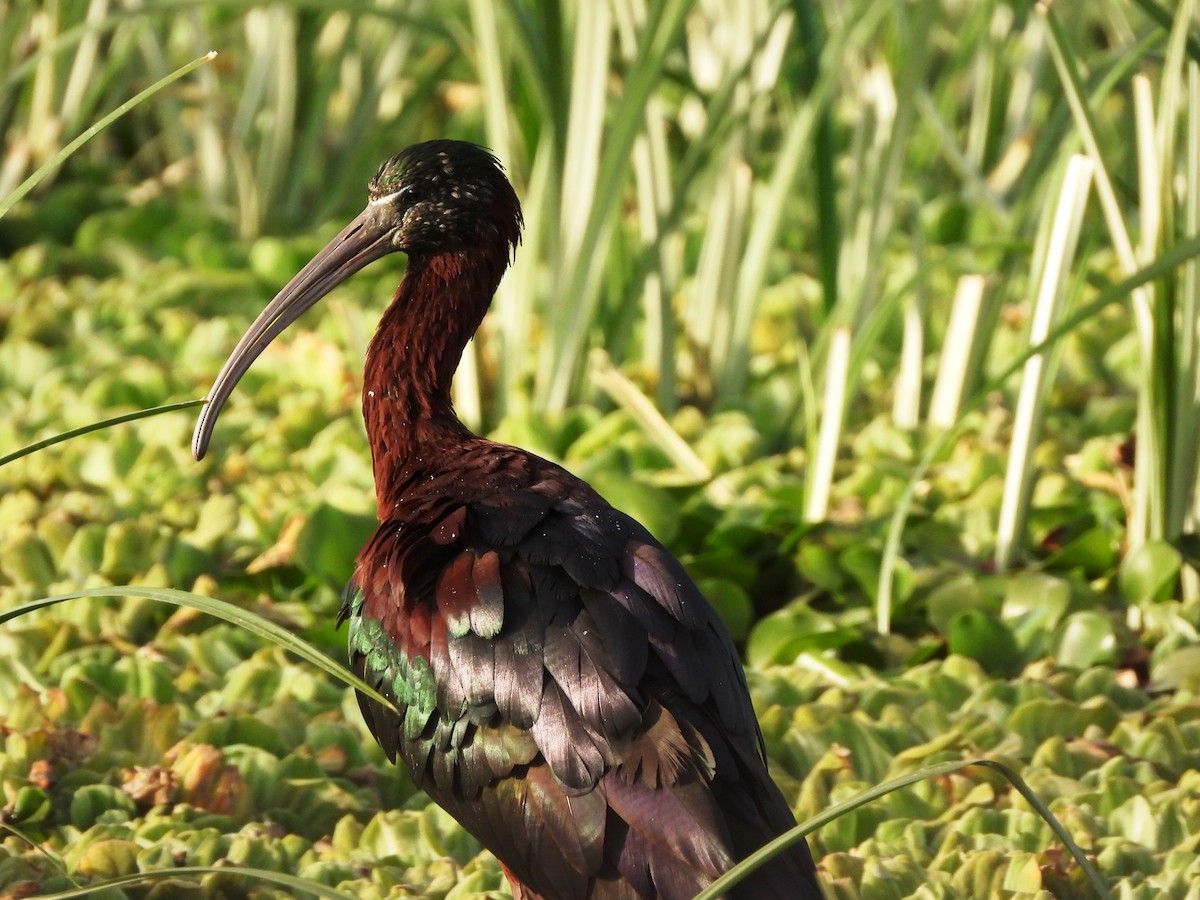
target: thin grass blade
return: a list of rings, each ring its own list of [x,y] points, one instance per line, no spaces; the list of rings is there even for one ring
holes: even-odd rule
[[[71,600],[92,597],[136,597],[188,607],[221,619],[268,640],[385,706],[395,709],[395,704],[345,667],[321,653],[301,638],[269,620],[227,602],[193,593],[171,588],[153,588],[137,586],[117,586],[84,589],[37,600],[0,612],[0,625],[32,612]]]
[[[40,450],[71,439],[127,422],[203,405],[205,400],[189,400],[136,411],[96,422],[42,439],[10,453],[0,457],[0,467]]]
[[[1038,354],[1026,360],[1013,423],[1013,431],[997,530],[994,560],[997,571],[1004,572],[1013,564],[1025,531],[1033,482],[1033,452],[1041,431],[1043,404],[1056,367],[1057,354],[1053,350],[1046,354]],[[1075,155],[1069,161],[1057,200],[1046,253],[1041,254],[1043,264],[1037,280],[1038,286],[1030,332],[1030,342],[1043,343],[1059,313],[1076,248],[1094,166],[1088,157]]]
[[[87,129],[64,147],[0,202],[0,219],[6,214],[23,198],[80,147],[113,122],[158,92],[216,57],[216,51],[211,51],[167,75],[119,106]]]
[[[1066,829],[1015,770],[997,761],[985,758],[975,758],[923,767],[860,793],[807,820],[764,846],[731,869],[696,896],[695,900],[716,900],[768,860],[816,829],[887,794],[924,780],[940,778],[973,766],[982,766],[994,769],[1005,777],[1047,823],[1070,852],[1087,876],[1098,897],[1106,900],[1110,896],[1104,880]]]
[[[322,897],[331,900],[355,900],[354,897],[319,883],[288,874],[250,867],[210,866],[185,866],[135,873],[52,894],[38,894],[39,900],[69,900],[90,895],[106,889],[117,889],[142,883],[193,876],[220,875],[227,877],[232,875],[279,885],[304,896]]]

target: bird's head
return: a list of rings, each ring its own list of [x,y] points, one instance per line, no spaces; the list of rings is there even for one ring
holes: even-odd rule
[[[384,162],[370,182],[368,206],[305,265],[256,318],[224,364],[200,414],[192,440],[195,459],[204,457],[219,413],[243,374],[277,335],[334,288],[369,263],[395,251],[403,251],[413,260],[450,252],[474,253],[503,268],[519,241],[522,219],[519,202],[496,157],[475,144],[449,140],[437,140],[410,146]]]
[[[490,152],[473,144],[448,140],[436,140],[408,147],[383,163],[369,184],[369,211],[374,210],[381,221],[390,223],[393,248],[411,254],[436,253],[455,248],[471,250],[505,246],[510,253],[518,243],[522,221],[518,200],[497,159]]]

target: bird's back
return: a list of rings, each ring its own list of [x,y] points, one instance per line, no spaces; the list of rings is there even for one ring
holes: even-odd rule
[[[518,449],[472,438],[455,441],[421,458],[438,460],[436,469],[415,464],[379,529],[362,554],[341,615],[349,619],[352,667],[396,702],[403,715],[359,697],[367,724],[391,759],[403,758],[417,783],[501,860],[518,896],[554,898],[692,897],[737,861],[795,824],[787,803],[768,775],[742,669],[727,631],[680,564],[645,529],[560,467]],[[732,893],[745,898],[819,898],[814,865],[805,843],[798,842]]]

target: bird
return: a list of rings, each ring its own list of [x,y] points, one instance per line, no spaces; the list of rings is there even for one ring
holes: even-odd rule
[[[764,744],[735,645],[719,617],[682,565],[648,530],[563,467],[524,450],[475,435],[455,416],[450,387],[462,353],[480,324],[519,244],[523,221],[519,200],[497,157],[476,144],[445,139],[418,143],[385,160],[369,183],[367,206],[298,272],[256,318],[222,367],[197,420],[192,449],[197,461],[205,455],[218,417],[240,378],[274,338],[336,286],[368,264],[397,250],[407,255],[406,271],[367,348],[361,401],[375,479],[379,527],[358,555],[337,621],[347,626],[350,668],[394,703],[390,707],[358,694],[363,720],[389,760],[406,765],[415,783],[497,857],[516,898],[567,900],[590,898],[691,898],[744,857],[796,825],[790,806],[768,773]],[[811,850],[800,839],[729,892],[728,897],[800,900],[822,896]]]

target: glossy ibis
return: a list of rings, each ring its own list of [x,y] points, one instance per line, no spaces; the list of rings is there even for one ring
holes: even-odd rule
[[[348,621],[351,667],[395,701],[402,714],[359,697],[366,723],[390,759],[402,758],[416,783],[499,858],[518,898],[690,898],[744,856],[795,824],[789,806],[768,775],[761,737],[735,648],[721,621],[678,561],[649,532],[563,468],[528,452],[473,435],[455,416],[449,388],[462,351],[479,325],[519,240],[522,217],[517,197],[494,156],[471,144],[442,140],[412,146],[383,163],[370,183],[368,206],[289,282],[253,323],[221,370],[197,424],[193,447],[197,460],[205,454],[217,416],[241,376],[276,335],[353,272],[395,250],[408,254],[407,271],[367,350],[362,407],[372,454],[380,527],[361,553],[338,620]],[[813,858],[801,841],[734,891],[743,898],[819,898]]]

